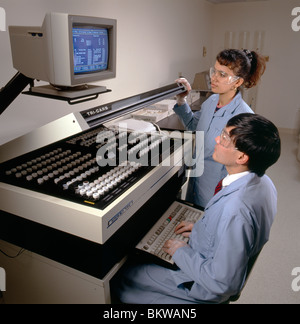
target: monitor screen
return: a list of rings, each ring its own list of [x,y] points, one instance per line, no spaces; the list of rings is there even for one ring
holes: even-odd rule
[[[72,30],[73,38],[73,44],[74,74],[91,73],[96,72],[103,71],[108,69],[109,47],[108,30],[105,28],[87,27],[73,26]]]

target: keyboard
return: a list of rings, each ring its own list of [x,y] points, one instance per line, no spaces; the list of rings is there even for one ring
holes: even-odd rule
[[[116,130],[110,130],[101,125],[101,126],[83,132],[2,163],[0,169],[0,181],[60,198],[65,199],[91,207],[103,210],[110,204],[162,162],[167,154],[173,153],[175,148],[182,144],[182,139],[169,139],[166,135],[139,133],[132,133]]]
[[[175,201],[144,237],[137,245],[136,248],[141,251],[149,253],[170,265],[174,265],[174,261],[170,255],[163,251],[162,247],[167,240],[174,238],[188,242],[189,238],[184,237],[180,234],[175,234],[175,229],[178,224],[183,221],[189,221],[195,223],[203,216],[204,212],[200,210],[190,206],[178,201]]]

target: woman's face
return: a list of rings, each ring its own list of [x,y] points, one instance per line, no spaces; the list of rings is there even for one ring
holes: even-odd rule
[[[211,81],[211,89],[214,93],[221,94],[226,93],[230,91],[234,91],[240,86],[241,82],[242,79],[234,75],[233,71],[228,67],[224,65],[221,65],[217,60],[213,69],[212,67],[210,71]]]

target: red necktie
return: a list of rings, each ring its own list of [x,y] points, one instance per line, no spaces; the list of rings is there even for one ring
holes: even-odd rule
[[[215,193],[213,194],[216,195],[222,188],[222,183],[223,179],[221,180],[220,180],[215,189]]]

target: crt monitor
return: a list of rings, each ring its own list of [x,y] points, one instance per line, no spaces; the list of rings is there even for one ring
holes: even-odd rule
[[[47,13],[41,27],[9,26],[13,65],[19,72],[30,78],[45,81],[59,88],[63,88],[74,87],[93,82],[114,78],[116,75],[116,33],[117,23],[115,19],[102,18],[76,15],[72,15],[64,13]]]

